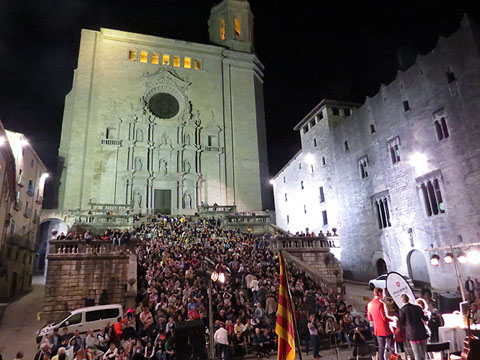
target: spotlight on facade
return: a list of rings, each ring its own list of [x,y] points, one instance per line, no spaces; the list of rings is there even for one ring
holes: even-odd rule
[[[453,256],[455,256],[451,253],[447,253],[444,257],[443,259],[445,263],[450,264],[452,263],[454,259]]]
[[[417,153],[413,153],[410,157],[409,162],[415,169],[417,173],[418,174],[422,174],[426,172],[428,168],[428,159],[426,155],[425,154],[416,152]]]
[[[270,179],[269,182],[272,186],[274,183],[274,179]]]
[[[477,250],[469,250],[467,254],[467,259],[469,263],[476,265],[480,263],[480,252]]]
[[[461,251],[457,254],[457,258],[459,262],[459,263],[463,264],[467,263],[467,254],[466,256],[465,252]]]
[[[305,162],[309,165],[314,165],[315,161],[315,159],[313,155],[314,154],[308,153],[305,156]]]
[[[430,261],[432,265],[436,267],[439,266],[440,261],[440,257],[436,254],[435,254],[431,256]]]

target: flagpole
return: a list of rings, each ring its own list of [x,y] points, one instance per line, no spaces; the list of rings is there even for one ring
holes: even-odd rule
[[[303,360],[302,356],[301,345],[301,344],[297,327],[297,325],[295,313],[295,307],[292,296],[290,290],[289,282],[288,278],[288,274],[286,266],[286,261],[284,256],[282,250],[279,250],[281,256],[283,260],[283,264],[285,272],[286,273],[284,273],[287,286],[287,290],[290,298],[290,302],[292,309],[292,316],[293,320],[294,330],[299,347],[299,351],[298,352],[300,360]]]

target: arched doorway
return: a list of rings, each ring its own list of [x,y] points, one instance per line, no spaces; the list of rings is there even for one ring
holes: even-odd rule
[[[407,256],[407,263],[409,275],[415,285],[419,286],[430,285],[430,280],[427,263],[424,256],[421,251],[417,250],[411,250]]]
[[[387,265],[384,259],[383,258],[379,258],[376,263],[378,277],[379,276],[383,274],[385,274],[388,272],[387,267]]]
[[[65,222],[59,219],[54,218],[50,218],[43,221],[39,226],[38,236],[39,240],[38,243],[39,245],[36,251],[34,270],[36,274],[44,274],[46,269],[47,263],[46,258],[48,254],[49,241],[52,237],[52,230],[56,230],[58,234],[63,232],[66,234],[68,231],[68,227]]]

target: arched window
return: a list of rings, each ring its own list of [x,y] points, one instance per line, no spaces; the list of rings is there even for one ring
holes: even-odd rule
[[[443,140],[444,136],[443,135],[442,129],[440,123],[437,121],[435,121],[434,124],[437,137],[438,142],[439,141]]]
[[[241,35],[241,28],[240,21],[237,17],[236,19],[235,17],[234,22],[235,36],[240,37]]]
[[[221,40],[225,40],[226,36],[225,23],[225,19],[221,19],[219,23],[219,35]]]
[[[140,56],[140,62],[145,63],[149,62],[148,61],[148,52],[146,51],[141,51]]]

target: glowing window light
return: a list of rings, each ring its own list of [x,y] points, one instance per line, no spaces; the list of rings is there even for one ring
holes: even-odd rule
[[[152,55],[152,64],[159,64],[159,55],[154,53]]]
[[[149,62],[148,61],[148,52],[146,51],[141,51],[140,56],[140,62],[145,63]]]
[[[163,55],[162,60],[162,65],[169,65],[170,63],[170,56],[168,55]]]
[[[225,40],[226,36],[225,25],[225,19],[221,19],[219,25],[219,35],[221,40]]]
[[[129,50],[129,60],[132,61],[137,61],[137,51],[133,50]]]
[[[235,35],[237,36],[241,36],[241,29],[240,20],[237,18],[234,19]]]
[[[201,64],[199,60],[194,60],[194,69],[197,70],[201,69]]]
[[[184,60],[184,68],[186,68],[190,69],[191,67],[191,58],[189,57],[185,57]]]
[[[180,57],[176,56],[174,56],[173,62],[173,66],[178,67],[180,67]]]

